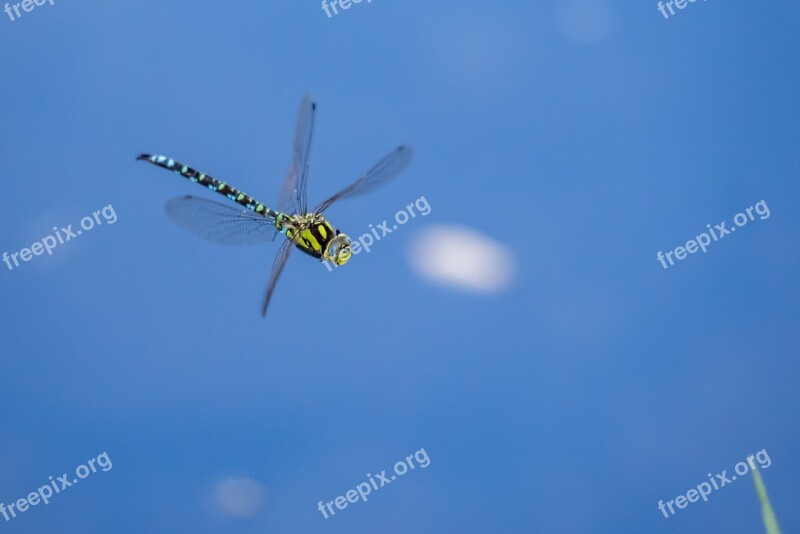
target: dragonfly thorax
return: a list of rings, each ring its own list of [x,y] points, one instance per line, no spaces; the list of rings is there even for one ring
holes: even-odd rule
[[[333,227],[321,214],[307,214],[306,215],[280,216],[276,222],[280,231],[295,242],[296,247],[302,251],[320,260],[326,260],[340,266],[346,264],[352,254],[351,247],[351,241],[349,237]]]

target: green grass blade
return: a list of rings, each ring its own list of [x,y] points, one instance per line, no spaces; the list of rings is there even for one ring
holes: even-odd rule
[[[768,498],[766,490],[757,467],[753,467],[752,472],[753,479],[759,498],[761,504],[763,521],[766,529],[767,534],[782,534],[775,515]]]

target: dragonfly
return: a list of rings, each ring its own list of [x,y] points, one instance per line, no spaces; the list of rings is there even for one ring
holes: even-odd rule
[[[229,199],[232,203],[223,203],[192,195],[186,195],[169,200],[164,207],[168,217],[179,226],[209,242],[226,245],[253,245],[273,241],[279,233],[286,237],[274,259],[260,313],[265,317],[276,285],[283,271],[291,252],[295,248],[320,261],[328,261],[338,266],[344,266],[352,256],[352,242],[349,236],[332,225],[323,214],[335,202],[372,191],[400,174],[410,163],[413,153],[412,147],[401,145],[387,155],[363,175],[349,185],[323,201],[310,212],[307,207],[308,163],[311,148],[317,105],[309,95],[301,102],[296,125],[292,162],[283,183],[276,209],[271,208],[229,184],[163,155],[140,154],[137,159],[174,172]]]

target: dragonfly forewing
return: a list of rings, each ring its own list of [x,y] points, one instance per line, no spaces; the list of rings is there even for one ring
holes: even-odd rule
[[[279,211],[295,214],[306,214],[307,208],[308,160],[310,153],[313,136],[316,110],[316,104],[310,96],[306,96],[302,102],[298,114],[295,134],[292,163],[282,187],[278,207]]]

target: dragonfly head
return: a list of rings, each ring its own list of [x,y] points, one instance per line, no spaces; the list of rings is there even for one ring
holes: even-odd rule
[[[351,239],[346,234],[338,232],[329,242],[324,255],[326,259],[340,266],[345,264],[350,258],[352,254],[351,243]]]

